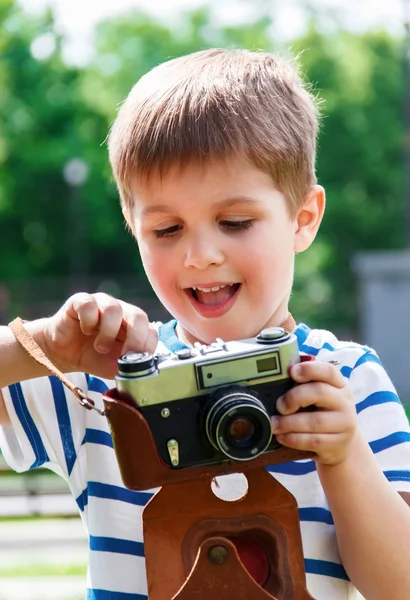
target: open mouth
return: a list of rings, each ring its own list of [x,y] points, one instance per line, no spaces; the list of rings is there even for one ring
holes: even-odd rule
[[[187,293],[196,301],[205,306],[218,306],[230,300],[238,291],[241,285],[240,283],[235,283],[233,284],[227,284],[215,286],[211,288],[203,288],[199,287],[187,288]]]

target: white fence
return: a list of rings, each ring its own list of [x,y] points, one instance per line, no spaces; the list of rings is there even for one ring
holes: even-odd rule
[[[11,471],[2,456],[0,454],[0,517],[33,516],[53,516],[60,515],[64,516],[78,514],[78,509],[65,481],[55,474],[41,469],[34,471],[20,474],[16,474]]]

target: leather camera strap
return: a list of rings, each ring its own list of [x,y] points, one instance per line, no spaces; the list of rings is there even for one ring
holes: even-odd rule
[[[25,328],[21,318],[17,317],[8,325],[19,343],[36,362],[47,369],[61,381],[66,387],[72,391],[82,406],[89,410],[94,409],[102,415],[106,415],[105,411],[96,407],[94,401],[87,396],[83,390],[72,383],[50,360],[44,353],[32,336],[28,332]],[[290,313],[286,320],[281,326],[286,331],[293,332],[297,324]]]
[[[8,325],[19,343],[36,362],[47,369],[61,381],[66,387],[72,391],[81,405],[88,410],[94,409],[101,414],[105,414],[104,411],[96,407],[94,401],[87,396],[81,389],[73,384],[50,360],[44,353],[37,343],[24,327],[22,319],[18,317]]]

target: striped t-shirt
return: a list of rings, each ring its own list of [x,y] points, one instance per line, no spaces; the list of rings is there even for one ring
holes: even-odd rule
[[[96,412],[83,409],[68,390],[53,375],[15,384],[2,390],[12,425],[0,428],[0,446],[6,460],[14,470],[23,471],[43,466],[54,470],[67,480],[89,536],[89,557],[86,600],[146,600],[147,592],[141,519],[143,508],[153,491],[136,492],[126,489],[122,483],[116,460],[107,420]],[[347,379],[355,400],[359,426],[386,477],[397,491],[410,492],[410,428],[402,405],[390,380],[373,349],[349,342],[340,342],[328,331],[310,329],[301,323],[296,330],[300,350],[315,356],[317,360],[339,360],[341,374]],[[338,552],[333,521],[313,460],[301,460],[267,467],[268,471],[295,496],[298,503],[308,590],[316,600],[352,600],[358,596],[344,569]],[[68,377],[102,407],[101,393],[114,386],[114,382],[76,372]],[[175,320],[159,327],[159,352],[169,349],[173,352],[184,347],[175,334]],[[230,475],[228,481],[234,490],[238,475]]]

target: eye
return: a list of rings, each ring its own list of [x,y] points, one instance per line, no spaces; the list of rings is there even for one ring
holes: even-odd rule
[[[219,222],[222,227],[228,230],[235,231],[246,230],[253,226],[254,224],[254,220],[250,219],[246,220],[238,221],[222,220]]]
[[[171,237],[176,233],[182,229],[182,226],[178,224],[179,225],[174,225],[170,227],[164,228],[165,229],[154,230],[154,237],[158,239],[161,238],[167,237]]]

